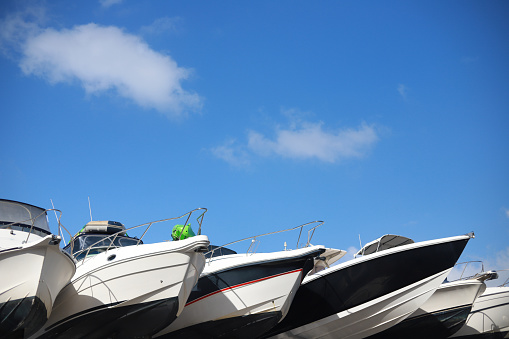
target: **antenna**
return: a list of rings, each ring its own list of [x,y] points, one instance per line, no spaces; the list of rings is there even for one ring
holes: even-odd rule
[[[90,201],[90,197],[88,196],[89,211],[90,215],[90,221],[93,221],[91,207]]]
[[[64,246],[66,246],[66,243],[64,235],[60,227],[60,225],[56,211],[53,202],[51,198],[50,200],[51,204],[54,211],[55,217],[57,221],[58,226],[59,234],[64,242]]]

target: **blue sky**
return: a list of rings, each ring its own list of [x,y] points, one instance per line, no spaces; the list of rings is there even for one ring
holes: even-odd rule
[[[3,1],[0,7],[1,197],[50,208],[52,203],[63,212],[62,223],[74,233],[89,220],[88,196],[94,219],[118,220],[129,226],[179,215],[198,207],[208,207],[203,230],[217,244],[318,220],[326,221],[312,242],[342,249],[359,248],[359,235],[363,244],[387,233],[401,234],[419,241],[475,232],[477,237],[469,243],[461,260],[483,260],[489,268],[509,268],[509,95],[509,1],[263,1],[251,2],[229,1]],[[147,240],[156,241],[169,238],[170,229],[156,229]],[[272,242],[272,250],[281,250],[281,243]]]

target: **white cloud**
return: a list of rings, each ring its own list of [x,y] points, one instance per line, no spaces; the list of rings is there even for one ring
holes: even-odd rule
[[[183,89],[181,83],[191,75],[192,70],[180,67],[170,56],[155,51],[140,37],[130,34],[115,26],[102,26],[92,23],[67,29],[58,30],[51,28],[41,29],[41,10],[27,9],[23,12],[8,16],[0,24],[0,46],[5,55],[18,54],[14,59],[19,59],[19,66],[26,75],[36,75],[51,83],[78,83],[90,94],[115,93],[134,102],[140,106],[157,110],[171,117],[182,115],[190,111],[200,111],[202,104],[202,97]]]
[[[507,218],[509,218],[509,209],[505,208],[503,208],[503,210]]]
[[[100,3],[102,7],[109,8],[111,6],[116,4],[120,4],[123,0],[99,0],[99,4]]]
[[[272,140],[257,132],[251,131],[248,136],[248,148],[259,155],[266,156],[274,154],[285,158],[304,159],[308,159],[315,158],[321,161],[332,163],[349,158],[359,158],[365,156],[373,144],[378,141],[378,137],[374,127],[363,124],[357,128],[349,128],[336,131],[328,131],[324,130],[322,121],[318,123],[304,122],[299,122],[286,129],[276,128],[276,137]]]
[[[407,88],[407,86],[403,84],[399,84],[397,90],[400,95],[403,99],[407,99],[408,86]]]
[[[212,154],[218,158],[223,160],[232,165],[237,167],[241,167],[246,166],[250,164],[249,157],[246,151],[242,146],[238,145],[234,139],[230,139],[220,146],[211,149]]]
[[[211,149],[213,155],[235,166],[242,166],[249,165],[255,156],[267,157],[272,156],[301,160],[314,159],[325,162],[333,163],[352,158],[360,158],[366,156],[372,147],[379,139],[376,129],[373,125],[362,124],[356,128],[346,128],[339,130],[326,130],[323,122],[308,122],[301,118],[309,115],[293,109],[281,112],[290,120],[285,128],[278,126],[274,127],[275,135],[272,140],[259,132],[253,131],[248,131],[247,143],[243,144],[233,140],[229,140],[222,145]]]
[[[44,7],[36,6],[25,8],[23,11],[11,13],[0,20],[0,51],[5,55],[12,58],[16,58],[16,54],[22,53],[22,43],[30,36],[40,33],[40,27],[47,19],[46,11]]]

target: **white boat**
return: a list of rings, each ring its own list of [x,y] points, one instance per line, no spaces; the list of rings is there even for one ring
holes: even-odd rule
[[[460,339],[494,339],[509,338],[509,286],[500,286],[496,287],[487,287],[483,294],[477,298],[468,317],[466,322],[460,330],[450,337]]]
[[[59,244],[61,240],[59,236],[51,234],[46,215],[47,210],[28,204],[4,199],[0,199],[0,338],[18,337],[25,337],[34,333],[42,327],[52,312],[54,301],[61,289],[69,282],[75,271],[75,264],[72,258],[60,249]]]
[[[306,277],[297,292],[286,318],[264,336],[276,338],[347,338],[351,339],[364,338],[382,331],[396,324],[406,318],[424,304],[446,278],[473,234],[465,235],[415,243],[410,239],[391,235],[387,235],[367,245],[360,252],[358,257],[331,267]],[[389,246],[383,247],[389,242],[397,242]]]
[[[403,321],[392,327],[380,333],[369,337],[369,339],[404,339],[408,338],[421,339],[433,338],[434,339],[447,338],[458,331],[465,323],[475,301],[486,289],[485,281],[498,278],[497,272],[485,272],[476,275],[471,278],[442,283],[429,299],[416,311]]]
[[[186,226],[193,212],[202,209],[196,209],[180,217],[161,220],[125,229],[121,223],[108,221],[90,222],[73,238],[71,243],[66,249],[78,260],[76,273],[69,284],[62,290],[55,303],[52,315],[41,331],[36,334],[33,338],[139,338],[149,337],[171,323],[182,311],[186,301],[204,266],[205,260],[203,253],[209,244],[208,236],[200,235],[203,214],[198,218],[199,228],[198,235],[182,240],[144,244],[141,239],[153,224],[187,217]],[[128,236],[126,232],[135,233],[138,228],[145,230],[140,239]]]
[[[257,338],[284,318],[304,276],[314,267],[316,258],[325,252],[324,246],[311,246],[309,241],[303,248],[266,253],[254,253],[248,252],[239,254],[223,246],[211,248],[204,271],[193,290],[181,315],[168,327],[153,337],[162,338]],[[327,255],[340,257],[347,252],[330,249]],[[324,222],[320,222],[318,226],[311,228],[310,233]],[[249,240],[263,236],[263,235],[240,240]],[[292,229],[301,228],[309,223]]]

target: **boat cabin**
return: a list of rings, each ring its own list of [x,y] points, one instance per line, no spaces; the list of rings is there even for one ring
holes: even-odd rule
[[[46,215],[46,210],[42,208],[21,202],[4,199],[0,199],[0,228],[7,228],[7,229],[33,233],[42,236],[50,235],[51,234]]]
[[[126,234],[126,229],[122,223],[114,221],[91,221],[85,225],[81,231],[77,235],[73,237],[71,241],[63,250],[72,255],[77,260],[83,259],[87,256],[97,254],[113,248],[131,246],[144,243],[142,241],[136,238],[130,237]]]

